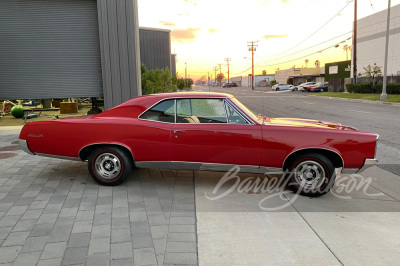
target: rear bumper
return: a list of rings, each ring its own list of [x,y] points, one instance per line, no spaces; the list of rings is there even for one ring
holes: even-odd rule
[[[26,140],[22,139],[19,139],[18,142],[21,149],[27,153],[33,155],[35,155],[29,148]]]

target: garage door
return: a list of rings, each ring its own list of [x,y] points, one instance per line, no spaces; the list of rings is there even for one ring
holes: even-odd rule
[[[97,8],[96,0],[1,0],[0,9],[0,99],[30,99],[51,98],[94,97],[102,96],[102,84],[99,39]]]

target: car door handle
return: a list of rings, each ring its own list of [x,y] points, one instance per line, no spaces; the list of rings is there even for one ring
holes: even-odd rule
[[[181,133],[187,132],[184,130],[174,130],[173,133],[175,133],[175,134],[179,132],[183,132]]]

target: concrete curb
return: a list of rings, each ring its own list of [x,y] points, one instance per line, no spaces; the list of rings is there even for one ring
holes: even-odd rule
[[[334,97],[323,96],[313,95],[305,95],[308,97],[313,97],[329,99],[333,100],[346,101],[351,102],[368,103],[372,104],[389,105],[399,107],[400,107],[400,103],[387,102],[377,101],[368,100],[358,99],[353,99]]]

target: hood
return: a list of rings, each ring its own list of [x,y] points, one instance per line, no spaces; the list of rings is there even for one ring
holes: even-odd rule
[[[305,127],[320,128],[333,129],[342,130],[346,130],[359,131],[353,127],[341,125],[340,123],[327,121],[313,120],[308,119],[290,118],[265,118],[264,123],[264,124],[269,125],[287,126],[298,127]]]

